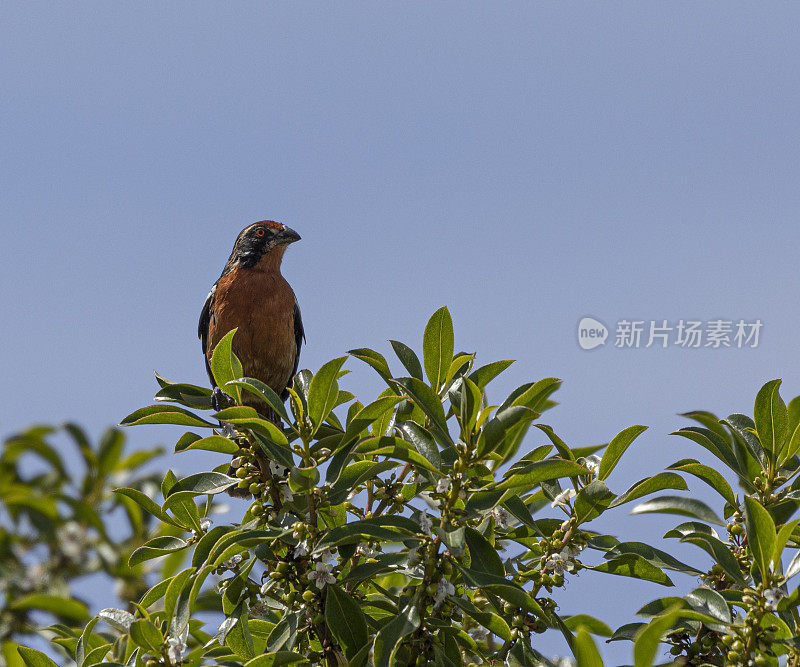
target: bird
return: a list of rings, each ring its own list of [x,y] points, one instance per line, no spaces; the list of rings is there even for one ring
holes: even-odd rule
[[[232,340],[233,351],[241,362],[244,376],[261,380],[285,401],[288,396],[288,387],[297,371],[301,349],[305,336],[299,305],[294,292],[281,273],[281,263],[287,247],[302,238],[298,233],[286,225],[270,220],[263,220],[249,225],[240,232],[219,278],[212,286],[203,306],[199,320],[198,331],[207,370],[214,392],[214,407],[219,409],[223,396],[216,384],[211,368],[212,353],[219,341],[233,329],[238,329]],[[280,420],[268,405],[249,392],[242,392],[243,403],[254,408],[264,417],[280,425]]]

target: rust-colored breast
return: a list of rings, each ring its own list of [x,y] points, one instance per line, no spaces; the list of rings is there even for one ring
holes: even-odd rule
[[[239,328],[233,340],[234,351],[241,361],[245,376],[256,378],[264,382],[280,395],[289,382],[297,353],[294,331],[294,310],[295,296],[290,286],[277,270],[258,265],[250,269],[236,268],[218,280],[209,330],[206,354],[209,359],[214,348],[222,337],[235,328]]]

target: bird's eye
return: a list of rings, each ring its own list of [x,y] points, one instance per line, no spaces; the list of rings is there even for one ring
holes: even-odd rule
[[[261,237],[263,237],[265,234],[265,230],[262,228],[258,228],[255,232],[256,236]]]

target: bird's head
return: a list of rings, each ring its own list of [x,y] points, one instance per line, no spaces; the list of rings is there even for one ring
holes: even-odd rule
[[[273,260],[279,265],[284,252],[288,245],[301,239],[300,235],[288,226],[274,221],[260,221],[250,225],[241,231],[237,238],[232,252],[226,265],[224,273],[237,266],[248,268],[252,268],[266,258]]]

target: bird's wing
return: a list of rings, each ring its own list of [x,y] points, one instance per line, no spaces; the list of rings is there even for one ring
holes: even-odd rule
[[[297,301],[295,297],[293,315],[296,350],[293,368],[290,378],[290,383],[297,372],[302,344],[305,340],[305,334],[300,309]],[[289,393],[284,390],[282,398],[287,398]]]
[[[214,300],[217,288],[217,282],[212,287],[204,303],[200,316],[198,326],[198,338],[200,339],[203,352],[206,359],[206,365],[209,376],[213,385],[215,386],[213,375],[209,366],[207,356],[207,349],[209,325],[213,316],[213,312]]]

